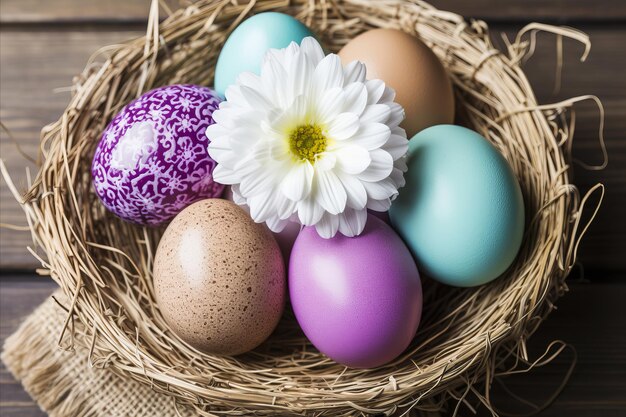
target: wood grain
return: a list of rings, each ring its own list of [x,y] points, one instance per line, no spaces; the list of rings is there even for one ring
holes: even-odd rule
[[[619,0],[512,0],[496,3],[492,0],[433,0],[432,4],[441,9],[453,11],[465,16],[495,21],[525,21],[537,19],[553,21],[564,23],[577,20],[594,21],[613,21],[626,19],[626,2]],[[0,4],[0,23],[7,23],[98,23],[123,22],[132,23],[145,22],[150,0],[60,0],[43,2],[39,0],[3,0]],[[193,1],[166,0],[165,4],[172,8],[180,4],[187,5]]]
[[[509,0],[497,2],[490,0],[432,0],[431,3],[440,9],[453,11],[467,17],[474,17],[490,21],[525,22],[531,20],[551,21],[564,23],[576,20],[591,21],[612,21],[626,18],[626,2],[619,0],[604,0],[600,1],[580,0]]]
[[[595,94],[601,98],[606,108],[606,123],[605,132],[610,158],[609,167],[603,171],[588,171],[575,166],[575,182],[583,192],[597,182],[603,182],[607,189],[605,200],[596,222],[592,225],[580,251],[580,258],[588,268],[617,269],[626,270],[626,218],[623,213],[626,200],[626,79],[623,75],[624,56],[617,53],[617,48],[626,44],[626,31],[613,24],[605,28],[587,27],[593,43],[591,55],[585,64],[578,61],[582,48],[569,40],[564,42],[565,62],[561,92],[553,96],[555,57],[555,39],[548,35],[540,35],[536,53],[526,66],[527,73],[541,102],[545,103],[583,94]],[[73,75],[80,72],[91,53],[100,47],[139,35],[137,30],[47,30],[1,30],[0,42],[0,119],[11,131],[17,141],[28,154],[36,155],[40,128],[59,117],[68,100],[69,94],[54,88],[71,85]],[[597,110],[592,105],[582,104],[577,107],[577,125],[574,148],[576,157],[590,163],[601,163],[601,158],[597,141],[599,117]],[[36,267],[36,263],[24,248],[31,243],[29,233],[0,230],[0,267],[16,269]],[[34,167],[19,156],[13,144],[2,134],[0,151],[18,185],[25,186],[24,165],[29,166],[34,174]],[[13,201],[5,184],[0,184],[0,222],[23,225],[23,216],[17,204]],[[494,37],[500,31],[511,34],[522,25],[493,25]]]
[[[623,326],[626,321],[626,277],[622,275],[611,278],[614,283],[572,283],[570,292],[558,302],[558,308],[543,324],[528,344],[530,358],[537,358],[551,341],[559,339],[571,344],[576,348],[578,359],[575,371],[563,392],[552,406],[535,417],[560,417],[568,415],[579,417],[597,417],[602,410],[602,417],[621,417],[626,415],[626,335],[623,331]],[[5,276],[0,281],[0,313],[2,320],[0,327],[0,344],[15,330],[21,320],[50,294],[57,286],[48,279],[31,276]],[[518,395],[539,404],[556,389],[571,363],[573,355],[567,350],[552,363],[529,373],[506,379],[507,386]],[[0,415],[19,417],[38,417],[45,416],[4,367],[0,364]],[[499,387],[495,384],[492,399],[501,410],[520,414],[529,410],[507,396]],[[477,417],[487,417],[491,415],[482,407]],[[470,415],[464,411],[461,415]]]
[[[552,407],[537,415],[542,416],[558,416],[597,417],[601,409],[603,416],[626,416],[626,334],[623,330],[626,319],[626,307],[618,300],[626,295],[625,274],[620,274],[612,278],[620,284],[600,284],[578,283],[571,284],[571,291],[557,302],[558,309],[551,314],[528,343],[529,358],[537,358],[553,340],[561,340],[573,346],[578,357],[574,373],[562,393]],[[504,380],[511,391],[536,404],[541,404],[554,392],[574,358],[572,351],[566,350],[553,363],[525,374],[508,377]],[[493,394],[494,402],[500,410],[519,415],[532,409],[512,400],[496,383]],[[594,276],[590,279],[602,280],[604,276]]]
[[[71,86],[73,76],[81,72],[90,55],[102,46],[119,42],[140,35],[138,31],[95,31],[91,30],[69,31],[41,31],[3,30],[0,34],[0,119],[11,132],[15,140],[28,155],[36,156],[38,151],[39,133],[43,126],[58,119],[70,98],[69,92],[62,87]],[[36,266],[34,259],[26,250],[26,246],[31,244],[30,234],[0,229],[0,267],[13,269],[32,268]],[[22,157],[3,131],[0,135],[0,154],[20,189],[25,189],[27,184],[25,169],[30,169],[33,175],[37,172],[35,166]],[[5,183],[0,178],[0,223],[26,225],[22,211],[11,195]]]
[[[579,259],[587,269],[626,270],[626,218],[624,207],[626,203],[626,116],[626,80],[623,70],[626,60],[617,58],[616,50],[626,44],[626,30],[617,25],[603,28],[579,26],[579,28],[589,34],[592,44],[591,53],[586,62],[579,62],[583,47],[573,41],[565,40],[561,90],[554,95],[556,59],[556,45],[554,36],[546,34],[538,34],[538,47],[535,54],[526,64],[524,68],[540,103],[551,103],[572,97],[590,94],[598,96],[602,101],[606,112],[604,131],[609,158],[608,167],[601,171],[589,171],[575,164],[572,180],[583,193],[597,183],[603,183],[606,187],[606,193],[600,212],[582,243]],[[575,106],[577,120],[573,146],[574,157],[588,164],[602,164],[602,159],[598,139],[600,115],[596,105],[590,101]],[[511,39],[514,34],[510,25],[493,25],[491,30],[505,32]],[[590,215],[596,200],[591,199],[586,215]]]
[[[1,0],[0,5],[0,23],[22,24],[29,23],[49,23],[60,25],[71,23],[135,23],[146,22],[151,0],[59,0],[51,1],[29,0]],[[164,0],[164,4],[171,8],[181,4],[189,4],[191,1]]]

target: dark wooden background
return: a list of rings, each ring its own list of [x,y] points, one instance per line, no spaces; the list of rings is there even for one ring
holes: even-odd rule
[[[610,163],[604,171],[587,171],[575,165],[574,181],[583,192],[600,181],[607,187],[604,203],[579,252],[584,271],[572,278],[572,291],[559,304],[560,308],[542,327],[530,344],[531,352],[537,354],[554,338],[574,344],[578,352],[578,365],[568,385],[557,401],[539,416],[626,416],[626,408],[626,151],[626,0],[433,0],[434,6],[488,22],[496,39],[503,33],[510,37],[531,21],[573,26],[589,34],[592,42],[591,53],[586,63],[579,62],[582,46],[571,41],[564,41],[564,65],[561,90],[554,94],[556,45],[553,35],[540,35],[536,53],[524,67],[540,101],[546,103],[583,94],[598,95],[606,109],[605,134]],[[0,0],[0,118],[26,153],[36,156],[40,128],[58,118],[68,101],[72,77],[81,71],[90,55],[100,47],[142,35],[150,0]],[[23,318],[56,287],[51,281],[33,276],[37,264],[25,248],[31,243],[29,233],[0,229],[0,338],[3,342]],[[566,353],[548,367],[508,381],[517,393],[538,403],[557,387],[573,357]],[[600,164],[603,158],[598,145],[599,112],[591,103],[576,105],[577,123],[574,145],[574,156],[588,163]],[[2,365],[0,369],[0,416],[38,416],[42,414]],[[0,154],[20,188],[26,185],[26,168],[36,173],[34,165],[21,157],[4,131],[0,143]],[[0,185],[0,224],[26,225],[21,211],[3,181]],[[521,413],[531,410],[512,401],[496,388],[494,400],[503,410]]]

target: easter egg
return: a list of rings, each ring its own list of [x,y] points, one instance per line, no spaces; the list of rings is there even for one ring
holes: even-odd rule
[[[451,125],[442,125],[429,128],[417,134],[410,140],[407,161],[406,185],[391,206],[390,216],[393,227],[397,230],[413,253],[422,272],[443,283],[455,286],[470,287],[487,283],[502,274],[514,260],[521,244],[524,231],[524,204],[519,184],[510,166],[497,149],[478,133],[463,127]]]
[[[296,222],[289,222],[281,232],[272,232],[272,233],[280,248],[285,261],[289,261],[290,254],[294,243],[301,229],[301,225]],[[233,193],[230,186],[226,186],[223,193],[222,198],[235,202],[245,211],[249,214],[249,208],[244,201],[235,201]],[[264,223],[260,223],[265,227],[268,226]]]
[[[195,203],[184,210],[170,223],[160,241],[154,260],[153,275],[156,303],[169,326],[179,337],[199,350],[209,353],[225,355],[235,355],[251,350],[263,342],[274,330],[283,312],[286,295],[286,283],[284,262],[278,246],[270,232],[262,225],[254,223],[242,209],[232,202],[221,199],[207,199]]]
[[[110,123],[104,132],[95,152],[91,169],[94,189],[104,206],[121,218],[132,223],[155,226],[169,220],[190,204],[200,199],[220,196],[224,186],[213,181],[212,174],[216,164],[210,157],[207,150],[209,141],[205,134],[207,126],[213,123],[212,114],[221,101],[214,92],[208,88],[191,85],[173,85],[155,89],[144,94],[124,107]]]
[[[312,32],[303,24],[291,16],[282,13],[272,12],[266,12],[252,16],[244,21],[230,34],[221,51],[216,64],[214,83],[216,91],[223,97],[228,86],[235,83],[240,73],[248,71],[259,75],[264,54],[271,48],[278,49],[287,47],[291,42],[300,43],[302,39],[308,36],[313,36]]]
[[[396,29],[376,29],[365,32],[348,42],[338,53],[344,65],[356,60],[363,62],[366,66],[368,79],[380,79],[396,91],[395,101],[405,109],[405,119],[401,125],[406,131],[408,138],[425,128],[439,124],[454,123],[454,97],[450,80],[444,67],[431,49],[416,37]]]
[[[363,234],[350,238],[339,234],[330,239],[321,238],[314,227],[305,227],[299,234],[292,251],[289,268],[289,290],[291,303],[297,320],[305,334],[317,349],[337,362],[353,368],[370,368],[380,366],[393,360],[405,350],[415,335],[421,317],[422,305],[422,289],[418,271],[409,251],[395,232],[381,220],[369,214]]]

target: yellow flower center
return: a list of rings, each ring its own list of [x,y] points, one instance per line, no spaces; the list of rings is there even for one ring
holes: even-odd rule
[[[328,143],[328,139],[323,133],[320,126],[312,124],[306,124],[296,127],[289,135],[289,144],[292,155],[298,160],[302,161],[307,160],[312,163],[315,161],[316,156],[326,150]]]

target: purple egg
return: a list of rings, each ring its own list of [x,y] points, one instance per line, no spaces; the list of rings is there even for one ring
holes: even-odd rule
[[[337,362],[353,368],[370,368],[379,366],[393,360],[405,350],[413,338],[420,322],[422,307],[422,291],[420,279],[415,263],[408,249],[394,231],[381,220],[370,214],[364,232],[357,237],[349,238],[339,234],[331,239],[320,238],[314,227],[306,227],[300,232],[292,250],[289,268],[289,287],[291,303],[297,319],[307,337],[319,350]]]
[[[215,92],[208,88],[192,85],[172,85],[151,90],[129,104],[113,119],[104,132],[95,152],[91,172],[96,193],[107,208],[118,216],[127,221],[143,225],[158,225],[172,218],[186,207],[200,199],[218,197],[224,186],[213,181],[212,173],[217,163],[210,158],[207,149],[209,141],[205,134],[206,128],[213,123],[212,114],[219,106],[220,100]]]

